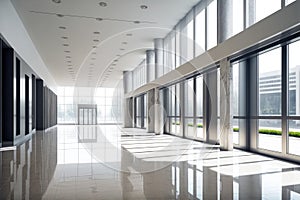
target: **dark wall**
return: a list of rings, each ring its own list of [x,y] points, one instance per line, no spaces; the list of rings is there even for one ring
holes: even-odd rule
[[[51,91],[48,87],[44,86],[44,84],[43,80],[37,78],[36,83],[36,129],[39,130],[44,130],[57,124],[57,95]]]
[[[3,88],[2,93],[2,109],[3,107],[2,114],[2,132],[3,146],[10,146],[14,144],[14,136],[15,132],[14,127],[14,122],[13,118],[14,114],[14,86],[13,82],[14,76],[14,50],[3,43],[2,50],[2,84]]]
[[[56,95],[44,85],[44,83],[25,61],[14,51],[1,35],[0,36],[0,89],[0,95],[1,99],[0,106],[0,146],[6,146],[17,145],[26,140],[27,136],[32,134],[37,127],[37,119],[41,119],[43,121],[38,130],[43,130],[52,126],[56,125],[56,106],[57,102],[53,100],[56,99]],[[38,90],[37,85],[39,81],[42,81],[41,88],[42,99],[37,99],[37,94]],[[42,116],[37,115],[37,108],[41,103],[41,112]],[[44,90],[47,90],[47,97],[44,96]],[[52,116],[45,116],[45,114],[50,115]],[[46,108],[48,112],[44,112]]]
[[[2,147],[2,94],[1,96],[2,92],[2,80],[1,82],[2,78],[2,42],[0,39],[0,147]]]
[[[36,129],[39,130],[43,130],[45,129],[44,120],[44,84],[43,80],[39,79],[37,79],[36,82]]]

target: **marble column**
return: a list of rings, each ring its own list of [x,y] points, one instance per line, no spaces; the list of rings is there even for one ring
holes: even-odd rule
[[[155,91],[155,103],[154,107],[155,119],[155,128],[154,126],[155,131],[153,131],[157,134],[163,134],[164,130],[165,118],[164,119],[165,110],[163,106],[162,98],[163,100],[162,94],[159,89],[155,88],[154,93]]]
[[[233,142],[232,125],[231,121],[232,117],[232,113],[230,103],[231,103],[232,85],[232,75],[230,63],[227,59],[224,59],[220,61],[220,149],[225,150],[233,150]]]
[[[222,43],[223,42],[232,36],[233,30],[233,7],[233,0],[228,0],[224,1],[217,1],[218,3],[218,43]]]
[[[147,74],[146,72],[147,76],[147,83],[148,83],[154,80],[155,78],[155,51],[153,50],[147,50],[146,53],[146,68]]]
[[[155,60],[155,79],[161,76],[162,74],[163,76],[163,39],[159,38],[155,39],[154,40],[154,44]]]
[[[133,126],[133,98],[128,98],[124,99],[124,128],[132,128]]]
[[[147,128],[147,132],[149,133],[153,133],[155,130],[155,89],[152,89],[147,92],[147,108],[146,108],[148,111],[147,121],[148,123]]]

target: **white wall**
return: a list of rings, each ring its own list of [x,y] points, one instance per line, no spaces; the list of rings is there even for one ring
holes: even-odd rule
[[[20,18],[10,0],[0,0],[0,32],[11,46],[33,70],[37,73],[40,78],[42,78],[49,88],[56,93],[57,91],[57,84],[44,63],[36,48],[28,34]]]

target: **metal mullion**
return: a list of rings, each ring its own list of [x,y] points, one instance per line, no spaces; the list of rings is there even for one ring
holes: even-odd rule
[[[194,109],[193,113],[193,117],[194,131],[194,138],[195,138],[197,134],[196,135],[197,129],[197,123],[196,116],[197,102],[196,104],[197,99],[198,98],[196,98],[198,94],[195,92],[197,91],[196,88],[197,86],[196,81],[196,77],[194,77],[193,80],[193,109],[194,107],[193,111]]]
[[[282,94],[281,98],[282,104],[282,146],[282,152],[283,154],[287,154],[289,148],[288,147],[289,140],[287,132],[288,132],[287,112],[288,102],[288,92],[287,94],[288,86],[288,72],[287,74],[288,68],[288,49],[286,45],[285,45],[283,46],[282,47],[282,78],[281,82],[282,90]]]
[[[208,38],[207,35],[208,35],[207,32],[207,26],[208,28],[207,23],[207,5],[205,8],[205,51],[207,51],[207,42],[208,44],[207,39]]]

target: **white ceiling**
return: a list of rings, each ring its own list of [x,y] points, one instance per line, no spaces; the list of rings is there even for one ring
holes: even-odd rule
[[[70,86],[93,87],[97,86],[110,87],[114,87],[122,77],[122,71],[131,70],[137,66],[145,57],[145,51],[148,49],[153,49],[153,38],[163,38],[176,24],[199,0],[105,0],[107,6],[102,8],[99,4],[100,0],[61,0],[61,3],[55,3],[51,0],[11,0],[41,56],[58,85],[63,86]],[[144,10],[139,7],[142,5],[147,5],[149,9]],[[62,17],[58,16],[57,14],[65,15]],[[102,18],[103,20],[98,20],[95,18]],[[133,23],[138,20],[141,23]],[[101,32],[97,35],[93,32]],[[58,27],[66,27],[63,29]]]

